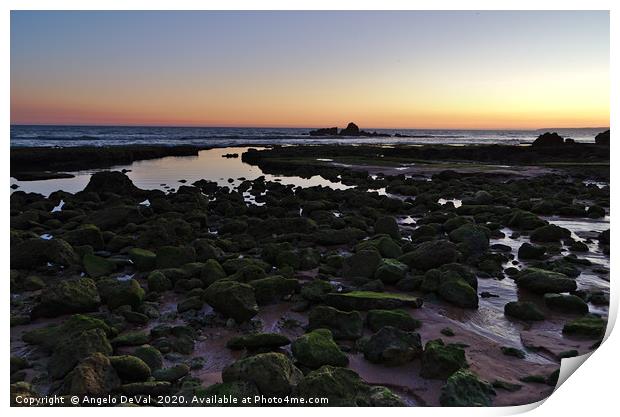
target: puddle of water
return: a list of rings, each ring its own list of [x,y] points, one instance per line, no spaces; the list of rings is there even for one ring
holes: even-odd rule
[[[228,153],[237,153],[241,154],[249,149],[244,147],[236,148],[219,148],[199,151],[198,156],[166,157],[159,159],[136,161],[129,165],[120,165],[109,168],[109,170],[130,170],[126,174],[137,187],[144,189],[156,189],[169,190],[171,184],[177,184],[180,179],[186,180],[188,185],[200,179],[207,179],[232,189],[237,187],[242,181],[238,178],[252,180],[264,176],[266,181],[277,181],[283,184],[304,187],[322,186],[340,190],[354,188],[338,182],[334,182],[316,175],[309,178],[303,178],[295,176],[276,176],[263,173],[259,167],[244,163],[240,158],[227,158],[221,157]],[[18,184],[21,191],[39,193],[47,196],[54,191],[61,190],[72,193],[83,190],[87,185],[91,175],[98,170],[72,172],[76,177],[69,178],[35,181],[18,181],[11,177],[11,184]]]
[[[447,199],[441,198],[438,200],[438,204],[444,205],[449,202],[451,202],[453,203],[455,208],[457,208],[461,206],[462,204],[462,200],[458,199]]]

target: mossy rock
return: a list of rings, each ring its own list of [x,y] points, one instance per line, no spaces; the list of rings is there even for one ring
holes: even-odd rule
[[[504,307],[504,314],[508,316],[514,317],[522,320],[535,321],[539,321],[545,319],[544,313],[532,302],[522,302],[515,301],[507,303]]]
[[[112,274],[117,268],[117,264],[114,262],[105,258],[95,255],[90,254],[86,254],[83,258],[83,264],[87,274],[91,277],[96,278]]]
[[[400,234],[398,225],[397,221],[394,217],[390,216],[379,217],[375,223],[374,228],[375,234],[386,234],[395,239],[400,239]]]
[[[406,277],[407,272],[409,268],[407,265],[394,259],[383,259],[382,263],[379,266],[375,272],[374,278],[380,280],[386,284],[394,284]]]
[[[570,238],[571,234],[569,230],[553,224],[549,224],[538,228],[532,231],[530,235],[530,241],[535,242],[548,243],[559,242],[562,240]]]
[[[156,266],[158,269],[179,267],[187,263],[195,262],[196,258],[196,254],[194,248],[190,246],[162,246],[158,248],[156,256]]]
[[[576,282],[563,274],[535,268],[528,268],[515,277],[516,282],[518,287],[526,289],[535,293],[543,294],[546,293],[557,293],[570,292],[576,290],[577,288]]]
[[[302,286],[300,291],[300,295],[305,299],[312,302],[319,302],[323,300],[324,296],[334,290],[333,286],[329,282],[318,279],[316,279]]]
[[[112,356],[109,358],[112,365],[123,382],[145,382],[151,375],[151,370],[145,362],[136,356],[128,355],[123,355],[119,356]]]
[[[375,292],[373,291],[354,291],[347,293],[330,293],[325,296],[325,300],[326,304],[344,311],[383,309],[393,309],[405,307],[418,308],[422,306],[423,299],[405,294]]]
[[[132,248],[128,253],[130,259],[138,271],[150,271],[154,269],[156,265],[156,254],[153,252],[145,249],[137,248]]]
[[[95,318],[80,314],[76,314],[59,324],[51,325],[39,328],[26,332],[22,337],[22,341],[32,344],[39,345],[50,351],[54,349],[58,344],[66,340],[68,341],[85,331],[95,329],[101,329],[105,335],[110,336],[114,335],[115,331],[103,321]]]
[[[83,246],[87,245],[90,246],[96,250],[100,250],[104,248],[104,242],[102,232],[97,226],[90,224],[84,224],[78,228],[67,232],[62,235],[63,239],[73,246]]]
[[[224,269],[218,261],[214,259],[209,259],[205,261],[205,262],[200,273],[200,278],[207,286],[213,283],[226,277],[226,273]]]
[[[391,326],[404,331],[411,331],[415,330],[421,326],[421,322],[413,317],[403,309],[397,309],[393,310],[369,310],[366,317],[367,326],[375,333],[385,326]]]
[[[156,292],[164,292],[172,289],[172,283],[169,278],[160,271],[153,271],[148,275],[147,282],[148,287],[149,291]]]
[[[488,407],[492,405],[493,398],[496,394],[492,386],[488,383],[479,379],[477,375],[467,370],[459,370],[449,377],[441,392],[440,403],[442,406],[453,407]]]
[[[543,246],[535,245],[525,242],[519,247],[518,252],[518,257],[521,259],[529,259],[540,260],[544,259],[547,249]]]
[[[275,333],[259,333],[240,336],[236,336],[228,340],[226,345],[229,349],[236,350],[248,349],[249,350],[270,350],[279,348],[290,344],[290,340],[286,336]]]
[[[65,378],[61,389],[61,393],[69,395],[90,396],[102,396],[110,393],[121,385],[121,381],[110,361],[103,353],[95,353],[94,354],[82,360]]]
[[[324,365],[341,366],[347,366],[348,362],[348,357],[340,349],[333,339],[331,331],[327,329],[316,329],[302,336],[293,342],[291,347],[293,355],[300,364],[306,367],[314,369],[318,368]]]
[[[368,385],[352,370],[345,368],[326,365],[316,370],[312,371],[305,376],[294,389],[293,395],[304,399],[313,398],[327,398],[328,403],[322,405],[331,407],[340,406],[348,407],[357,406],[367,407],[372,406],[405,406],[401,399],[385,387]]]
[[[443,274],[437,292],[440,297],[450,303],[463,308],[478,308],[478,294],[467,282],[460,278],[452,279],[445,279],[450,274]]]
[[[296,368],[288,357],[280,353],[262,353],[239,360],[228,366],[222,372],[222,379],[224,383],[239,381],[250,382],[255,384],[261,394],[268,396],[276,396],[289,395],[293,387],[297,385],[303,376],[302,372]]]
[[[212,284],[205,290],[204,297],[205,301],[215,309],[228,317],[232,318],[239,323],[249,320],[258,313],[258,308],[253,287],[249,285],[227,280],[221,280]]]
[[[600,338],[604,336],[607,325],[607,322],[599,317],[593,316],[588,316],[574,320],[564,325],[562,332],[566,335],[579,336],[587,338]]]
[[[334,339],[353,340],[357,339],[362,336],[363,328],[363,322],[361,314],[357,311],[345,312],[332,307],[324,306],[317,306],[312,309],[309,314],[309,321],[308,328],[311,330],[322,328],[328,329],[332,332]]]
[[[11,269],[33,269],[39,267],[45,267],[49,263],[53,265],[60,265],[66,267],[77,265],[79,262],[79,258],[70,244],[63,240],[56,238],[47,240],[38,238],[24,240],[14,245],[11,245],[10,256]]]
[[[452,344],[445,345],[441,339],[437,339],[428,342],[425,347],[422,357],[420,374],[423,378],[434,379],[446,379],[455,372],[467,365],[464,350],[459,346]]]
[[[198,311],[202,309],[204,302],[200,296],[193,296],[180,301],[177,305],[177,313],[183,313],[189,311]]]
[[[579,297],[574,295],[556,294],[545,294],[544,297],[545,304],[551,309],[566,313],[586,315],[589,310],[587,303]]]
[[[347,277],[356,278],[366,278],[368,279],[373,277],[382,260],[381,256],[376,250],[362,250],[345,259],[343,270],[344,275]]]
[[[189,374],[190,370],[189,366],[185,364],[178,364],[168,368],[155,370],[152,374],[153,378],[157,381],[167,381],[172,383],[177,381],[182,378],[183,378]]]
[[[57,379],[61,378],[71,371],[79,361],[98,352],[109,356],[112,352],[112,348],[108,340],[104,331],[98,328],[94,328],[76,334],[70,338],[64,337],[54,346],[52,354],[48,364],[48,369],[50,376]]]
[[[469,223],[463,225],[449,233],[450,240],[458,244],[459,249],[466,255],[478,255],[487,251],[489,247],[490,230],[487,228]]]
[[[157,370],[163,367],[163,361],[164,359],[162,354],[159,350],[152,346],[148,345],[144,345],[137,348],[132,354],[145,362],[149,367],[153,371]]]
[[[413,250],[402,255],[398,260],[406,264],[412,269],[417,269],[425,271],[447,264],[455,262],[458,256],[458,251],[453,243],[443,240],[436,240],[422,243]]]
[[[143,345],[149,342],[150,338],[149,333],[142,331],[129,331],[118,336],[111,340],[111,344],[115,347],[122,346],[136,346]]]
[[[364,357],[371,362],[376,363],[383,363],[387,365],[400,365],[411,361],[422,354],[422,346],[420,334],[413,332],[407,332],[391,326],[385,326],[369,338],[364,347]]]
[[[114,279],[104,279],[97,282],[97,287],[102,299],[108,306],[112,310],[113,310],[119,307],[128,305],[135,309],[137,309],[143,302],[145,292],[141,287],[137,280],[133,279],[122,281]]]
[[[41,294],[39,303],[34,308],[31,314],[33,318],[42,317],[55,317],[66,314],[81,313],[97,311],[101,302],[101,300],[94,281],[89,278],[82,278],[74,280],[66,280],[58,282],[45,288]]]
[[[385,258],[397,258],[402,255],[402,249],[393,239],[388,236],[381,235],[368,240],[364,241],[355,246],[355,251],[358,252],[365,250],[373,250],[378,251],[381,256]]]
[[[291,279],[280,276],[271,276],[249,282],[249,285],[253,287],[257,303],[260,304],[267,304],[281,301],[284,297],[289,296],[296,292],[299,288],[299,282],[295,279]]]

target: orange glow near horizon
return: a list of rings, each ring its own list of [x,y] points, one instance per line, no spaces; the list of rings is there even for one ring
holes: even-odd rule
[[[610,126],[609,49],[609,21],[607,12],[271,12],[257,13],[174,12],[13,12],[11,18],[11,124],[36,124],[279,127],[343,127],[351,120],[362,128],[527,129]]]

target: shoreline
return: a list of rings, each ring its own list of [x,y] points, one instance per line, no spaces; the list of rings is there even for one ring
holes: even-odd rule
[[[491,145],[413,145],[407,144],[385,145],[332,144],[316,145],[301,144],[297,145],[264,145],[250,144],[221,147],[246,147],[250,149],[241,156],[243,161],[267,171],[302,171],[317,167],[330,165],[336,169],[348,168],[352,165],[364,167],[387,167],[444,163],[463,164],[477,162],[489,165],[532,166],[560,164],[587,167],[597,166],[609,169],[609,147],[599,145],[578,143],[568,145],[543,147],[489,144]],[[172,156],[197,156],[199,151],[217,148],[213,146],[171,145],[120,145],[116,146],[42,147],[10,147],[10,176],[20,181],[28,181],[72,177],[64,171],[76,171],[126,165],[141,160],[157,159]],[[259,151],[251,148],[265,148]],[[304,160],[302,164],[298,163],[300,158]],[[472,164],[471,168],[479,168]]]

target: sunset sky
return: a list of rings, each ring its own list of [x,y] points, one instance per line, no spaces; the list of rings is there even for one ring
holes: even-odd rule
[[[422,12],[11,12],[11,124],[53,124],[312,127],[323,126],[343,126],[351,120],[366,128],[525,128],[608,126],[610,98],[609,63],[609,12]]]

